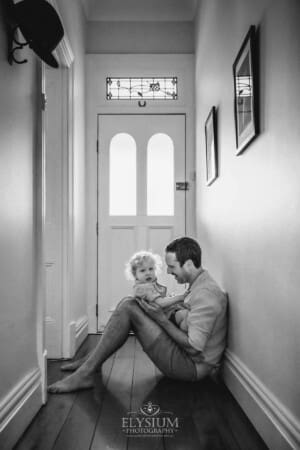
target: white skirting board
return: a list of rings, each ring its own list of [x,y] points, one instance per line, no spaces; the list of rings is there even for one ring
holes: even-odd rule
[[[39,368],[36,368],[29,373],[18,383],[11,390],[0,402],[0,446],[1,450],[10,450],[15,444],[34,417],[42,405],[42,376]]]
[[[300,449],[300,422],[248,368],[240,359],[229,350],[227,350],[225,355],[224,370],[224,381],[267,445],[270,449],[283,450]]]
[[[84,316],[82,317],[76,321],[76,346],[75,344],[76,352],[78,349],[81,345],[88,335],[88,317],[86,316]]]
[[[67,351],[64,355],[65,358],[73,358],[73,357],[87,336],[89,331],[88,316],[82,316],[75,322],[70,322],[69,327],[69,340],[70,344]]]
[[[83,316],[76,321],[77,322],[73,321],[69,323],[68,331],[68,335],[65,339],[65,346],[63,354],[63,357],[67,359],[72,358],[82,343],[88,335],[88,316]]]
[[[42,358],[41,367],[41,372],[42,376],[41,378],[42,398],[42,404],[45,405],[47,401],[47,350],[44,350]]]

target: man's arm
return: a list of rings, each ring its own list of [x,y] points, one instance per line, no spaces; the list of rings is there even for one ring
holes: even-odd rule
[[[182,294],[173,296],[165,296],[161,295],[153,283],[137,283],[133,289],[133,296],[138,298],[143,299],[149,302],[155,301],[157,304],[163,308],[166,308],[175,304],[183,301],[186,296]]]
[[[183,301],[185,297],[182,293],[181,295],[172,296],[164,297],[159,297],[155,299],[155,302],[160,306],[163,308],[165,308],[171,306],[175,304]]]
[[[177,327],[170,321],[168,319],[162,308],[154,302],[150,303],[144,300],[138,300],[138,302],[141,307],[155,322],[159,324],[164,331],[184,350],[192,356],[200,352],[190,345],[187,334]]]

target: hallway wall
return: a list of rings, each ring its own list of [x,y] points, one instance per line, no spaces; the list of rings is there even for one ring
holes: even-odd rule
[[[300,5],[298,0],[228,0],[201,0],[196,22],[196,144],[198,184],[197,189],[197,233],[203,249],[204,264],[228,293],[230,304],[229,350],[227,354],[225,376],[227,383],[271,449],[293,448],[300,437],[299,368],[300,356],[299,298],[300,284],[299,272],[300,250],[300,183],[299,123],[300,109],[299,81],[300,77]],[[235,144],[232,64],[251,24],[258,26],[260,75],[260,134],[240,156],[235,156]],[[217,108],[218,119],[219,177],[210,187],[205,184],[205,147],[204,124],[210,109],[214,104]]]
[[[38,180],[35,175],[38,168],[39,156],[37,150],[38,122],[38,63],[32,52],[25,50],[19,54],[19,59],[28,58],[28,64],[9,66],[6,57],[6,39],[4,20],[1,7],[0,12],[0,175],[0,249],[0,343],[1,371],[0,396],[0,433],[7,418],[5,413],[7,406],[12,404],[12,397],[6,395],[27,376],[34,383],[39,373],[37,355],[37,329],[36,325],[37,307],[36,285],[37,268],[36,257],[38,245],[37,230],[37,205],[36,188]],[[41,388],[37,387],[39,397],[41,402]],[[0,448],[4,448],[0,437]]]

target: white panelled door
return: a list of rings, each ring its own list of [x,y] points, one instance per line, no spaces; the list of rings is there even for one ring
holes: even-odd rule
[[[186,192],[176,188],[176,183],[185,181],[185,115],[176,114],[166,115],[111,115],[99,115],[98,132],[99,149],[98,168],[98,329],[102,330],[109,318],[112,311],[121,298],[131,293],[133,283],[125,279],[124,270],[125,264],[133,253],[139,250],[152,250],[164,257],[165,246],[175,237],[185,235],[185,210]],[[177,285],[173,278],[166,274],[165,265],[159,277],[159,281],[167,286],[169,292],[182,292],[182,286]]]

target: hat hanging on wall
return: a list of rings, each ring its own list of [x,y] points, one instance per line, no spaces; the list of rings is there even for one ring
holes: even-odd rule
[[[18,27],[26,40],[26,43],[19,43],[13,35],[12,39],[18,46],[13,49],[11,47],[10,62],[22,63],[27,61],[18,61],[14,56],[15,50],[20,49],[26,44],[45,62],[52,67],[57,68],[59,64],[52,53],[60,42],[64,35],[63,27],[60,19],[54,7],[45,0],[24,0],[10,6],[10,15],[15,23],[13,34]]]

